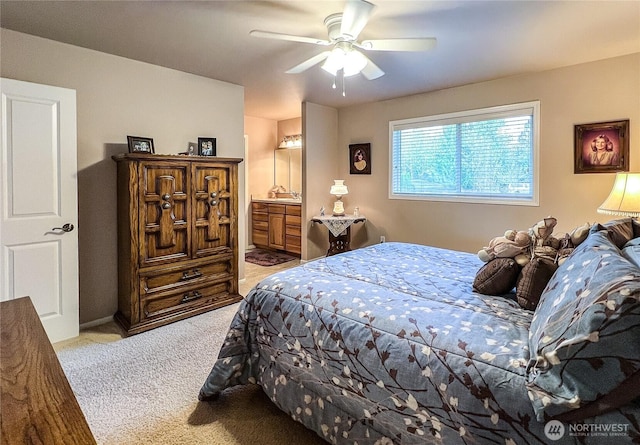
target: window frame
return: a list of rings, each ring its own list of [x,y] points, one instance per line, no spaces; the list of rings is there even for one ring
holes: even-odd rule
[[[389,121],[389,160],[388,199],[450,202],[526,206],[539,206],[539,181],[540,159],[540,100],[525,102],[435,115]],[[421,123],[430,124],[424,126],[432,126],[434,122],[454,121],[477,122],[469,119],[475,116],[483,118],[478,120],[497,119],[506,113],[511,114],[520,110],[524,116],[531,109],[532,123],[532,168],[533,172],[532,181],[533,192],[530,198],[451,195],[398,193],[393,191],[394,157],[393,132],[401,127],[414,126]],[[449,125],[455,122],[441,124]]]

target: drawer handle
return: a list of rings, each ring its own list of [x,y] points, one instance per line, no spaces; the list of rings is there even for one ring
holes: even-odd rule
[[[203,275],[198,269],[194,269],[192,273],[186,272],[188,271],[183,272],[183,275],[181,279],[183,281],[190,280],[201,277]]]
[[[168,202],[163,202],[161,208],[167,210],[165,209],[169,209],[171,208],[171,204]]]
[[[200,298],[203,296],[198,291],[194,291],[193,294],[194,295],[189,295],[188,293],[184,295],[181,301],[181,303],[186,303]]]

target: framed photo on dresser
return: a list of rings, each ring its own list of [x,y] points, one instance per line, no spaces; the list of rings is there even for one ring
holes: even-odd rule
[[[210,138],[198,137],[198,154],[202,156],[216,156],[216,138]]]
[[[144,137],[132,136],[127,136],[128,144],[128,148],[130,153],[154,153],[154,148],[153,139]]]

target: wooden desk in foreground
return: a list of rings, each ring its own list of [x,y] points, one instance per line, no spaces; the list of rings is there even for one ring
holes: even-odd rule
[[[41,444],[52,445],[65,444],[96,444],[95,440],[58,360],[29,296],[0,303],[0,445]]]

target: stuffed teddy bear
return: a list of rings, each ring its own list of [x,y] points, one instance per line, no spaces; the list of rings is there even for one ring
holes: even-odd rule
[[[557,253],[556,261],[559,266],[567,259],[577,246],[585,240],[589,233],[591,227],[591,223],[586,223],[575,228],[569,233],[565,234],[565,236],[560,239],[560,246]]]
[[[521,266],[527,263],[529,259],[528,250],[532,241],[529,235],[526,231],[507,230],[503,236],[494,238],[490,241],[488,246],[485,247],[478,252],[478,256],[482,261],[486,263],[496,258],[513,258]]]

